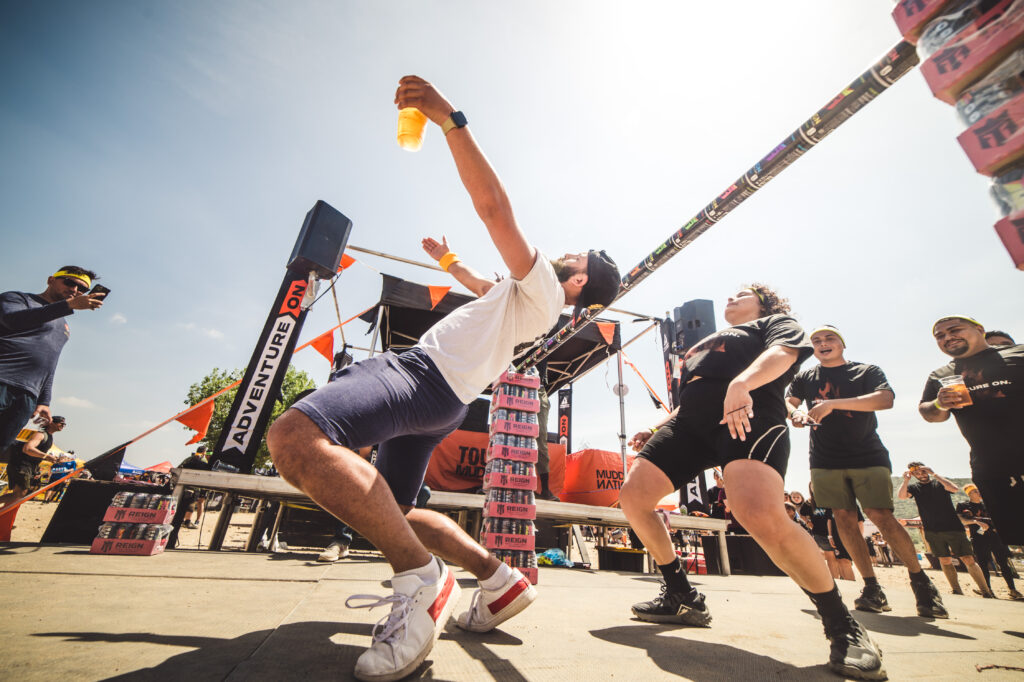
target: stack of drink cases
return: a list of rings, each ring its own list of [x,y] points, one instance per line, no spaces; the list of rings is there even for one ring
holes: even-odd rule
[[[1024,269],[1024,0],[899,0],[892,14],[905,39],[917,45],[922,61],[921,70],[934,96],[954,106],[966,130],[957,138],[977,172],[992,178],[991,192],[1002,218],[994,226],[1017,269]]]
[[[104,516],[102,524],[91,548],[92,553],[109,554],[152,555],[163,552],[172,528],[171,522],[176,512],[177,505],[174,496],[143,493],[120,492],[115,495]]]
[[[536,439],[541,432],[537,414],[540,408],[538,393],[540,382],[536,370],[519,373],[510,368],[493,384],[489,441],[483,484],[485,496],[481,541],[499,560],[520,570],[533,584],[537,583],[537,569],[534,520],[536,516],[535,489],[537,485],[536,466],[538,455]]]

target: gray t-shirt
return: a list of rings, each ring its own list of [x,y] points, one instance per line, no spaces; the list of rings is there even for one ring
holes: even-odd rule
[[[63,318],[73,313],[66,300],[50,303],[38,295],[13,291],[0,294],[0,382],[27,391],[36,397],[38,404],[50,405],[53,376],[62,348],[69,338],[70,332],[67,322]]]

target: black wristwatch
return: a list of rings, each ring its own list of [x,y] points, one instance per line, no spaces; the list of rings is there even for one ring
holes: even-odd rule
[[[444,122],[441,127],[443,134],[447,135],[452,129],[465,127],[468,123],[466,116],[460,111],[454,111]]]

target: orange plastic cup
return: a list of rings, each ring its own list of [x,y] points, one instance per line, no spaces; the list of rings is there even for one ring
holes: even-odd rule
[[[418,151],[422,145],[427,118],[421,111],[414,107],[400,109],[398,120],[397,140],[400,147],[408,151]]]

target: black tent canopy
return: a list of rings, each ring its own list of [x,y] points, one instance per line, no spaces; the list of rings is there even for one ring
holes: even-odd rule
[[[379,332],[383,350],[391,349],[398,351],[412,347],[427,330],[446,315],[474,298],[468,295],[448,291],[432,310],[430,287],[384,274],[381,297],[377,305],[359,317],[371,325],[371,331],[379,319]],[[621,348],[621,339],[619,322],[600,319],[589,325],[554,351],[548,359],[548,392],[552,392],[574,380]],[[606,341],[597,323],[613,325],[614,332],[611,345]],[[569,322],[569,316],[562,314],[554,330],[560,329]]]

